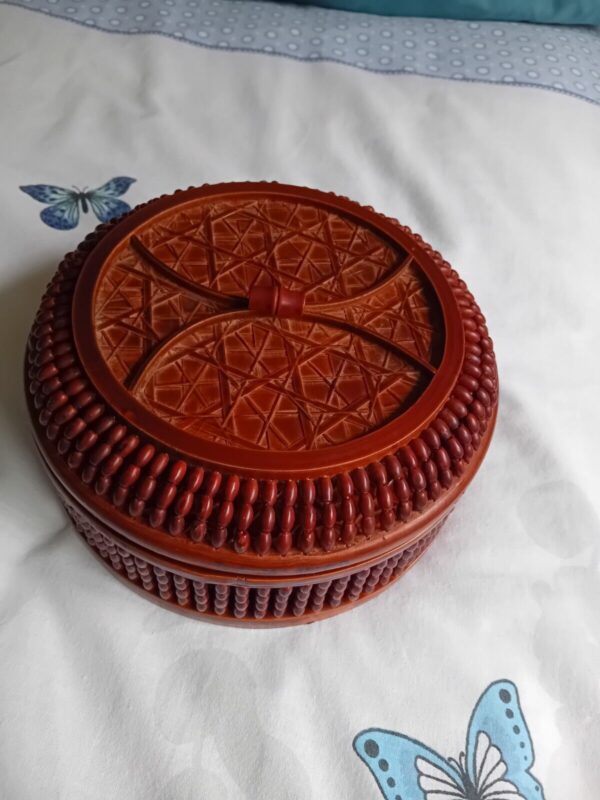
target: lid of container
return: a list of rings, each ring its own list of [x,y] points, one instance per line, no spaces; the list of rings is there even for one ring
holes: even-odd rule
[[[484,321],[466,288],[446,263],[407,228],[349,200],[309,189],[265,183],[239,183],[191,189],[150,202],[98,234],[89,244],[72,289],[72,332],[76,357],[98,400],[110,410],[113,422],[104,431],[95,418],[86,424],[84,408],[60,448],[80,473],[70,488],[76,495],[95,493],[93,506],[107,504],[120,512],[119,527],[128,534],[168,533],[202,556],[198,548],[226,548],[242,556],[329,553],[390,529],[430,505],[464,472],[495,406],[495,365]],[[95,440],[92,449],[77,449],[86,432]],[[174,549],[162,540],[157,549]]]

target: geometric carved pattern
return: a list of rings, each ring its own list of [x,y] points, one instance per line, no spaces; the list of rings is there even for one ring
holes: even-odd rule
[[[272,285],[274,279],[285,288],[305,291],[310,305],[330,303],[355,297],[387,276],[406,255],[361,224],[312,204],[263,197],[258,199],[212,199],[208,202],[200,202],[155,219],[147,232],[138,234],[144,245],[168,267],[194,284],[206,286],[222,294],[246,296],[252,285]]]
[[[126,383],[136,364],[160,342],[183,326],[215,311],[215,303],[203,297],[199,297],[158,274],[152,272],[133,250],[126,248],[122,254],[114,259],[110,268],[103,272],[103,279],[98,284],[96,299],[96,333],[102,354],[117,379]]]
[[[419,268],[414,261],[408,261],[396,274],[394,280],[386,284],[385,288],[369,296],[365,301],[347,305],[328,311],[328,315],[342,319],[359,327],[370,330],[423,361],[432,368],[438,365],[441,358],[444,339],[440,329],[442,324],[437,309],[437,300]]]
[[[343,328],[308,319],[240,318],[222,315],[191,327],[151,360],[135,389],[135,396],[164,419],[187,432],[240,447],[279,450],[303,450],[336,444],[352,439],[402,411],[428,376],[425,370],[391,349]]]
[[[291,451],[314,449],[351,441],[405,412],[427,387],[440,361],[444,342],[443,322],[436,295],[416,262],[400,247],[349,216],[296,200],[248,197],[195,202],[157,216],[135,232],[151,261],[126,241],[109,258],[96,282],[95,323],[98,348],[113,374],[144,406],[172,425],[202,439],[249,449]],[[231,310],[242,307],[252,287],[275,286],[305,294],[305,316],[294,320]]]

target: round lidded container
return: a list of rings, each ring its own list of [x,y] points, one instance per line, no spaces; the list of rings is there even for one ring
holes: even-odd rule
[[[482,314],[464,283],[437,252],[399,223],[344,198],[309,189],[268,183],[231,183],[189,189],[144,204],[115,222],[102,225],[62,261],[42,300],[28,343],[26,393],[38,448],[76,529],[104,563],[134,589],[168,607],[214,621],[265,626],[313,621],[353,606],[381,591],[415,562],[432,541],[479,466],[492,436],[497,408],[498,385],[493,349]]]

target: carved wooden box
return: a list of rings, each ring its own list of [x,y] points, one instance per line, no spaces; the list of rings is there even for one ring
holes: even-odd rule
[[[214,621],[261,626],[311,621],[354,606],[388,586],[419,558],[476,472],[490,442],[497,409],[497,375],[492,345],[482,314],[465,285],[440,255],[399,223],[341,197],[297,187],[263,183],[208,185],[157,199],[96,230],[61,263],[44,296],[28,342],[26,391],[38,448],[77,531],[109,569],[142,594],[173,609]]]

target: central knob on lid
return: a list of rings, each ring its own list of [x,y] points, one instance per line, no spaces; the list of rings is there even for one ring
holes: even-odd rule
[[[255,286],[250,289],[248,298],[250,310],[261,314],[280,317],[295,318],[302,316],[305,299],[305,293],[291,290],[278,286]]]

